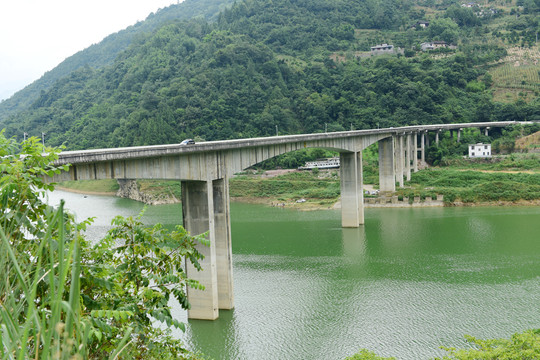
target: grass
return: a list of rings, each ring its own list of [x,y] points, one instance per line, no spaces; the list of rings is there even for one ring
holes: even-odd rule
[[[174,180],[138,180],[137,183],[141,192],[147,193],[158,197],[161,195],[173,196],[178,199],[180,199],[182,195],[181,192],[181,182]]]
[[[20,232],[1,226],[0,231],[0,267],[4,270],[0,285],[0,355],[2,359],[27,359],[31,358],[54,359],[87,359],[88,345],[92,338],[92,326],[80,315],[80,278],[81,274],[79,237],[69,240],[65,235],[63,201],[58,210],[48,215],[46,219],[48,226],[46,232],[40,236],[39,241],[29,241]],[[128,339],[130,334],[125,334],[123,341],[111,354],[110,359],[115,359]],[[12,234],[17,234],[15,239]]]
[[[284,202],[294,201],[304,199],[321,203],[325,203],[332,202],[340,196],[340,188],[338,175],[337,171],[314,173],[310,171],[294,172],[271,178],[264,178],[256,176],[250,176],[244,175],[233,178],[230,182],[230,196],[233,198],[265,198],[277,201]]]
[[[494,171],[525,171],[540,172],[540,154],[536,153],[527,154],[525,153],[514,153],[507,156],[499,156],[483,159],[472,159],[460,157],[445,159],[444,163],[447,169],[462,170],[470,169],[471,170]]]
[[[71,181],[67,181],[59,183],[59,186],[62,187],[82,192],[108,193],[115,193],[119,190],[119,185],[115,179],[106,179],[104,180],[87,180]]]
[[[425,197],[443,193],[446,203],[458,201],[466,203],[506,201],[513,202],[521,200],[527,201],[540,199],[540,172],[534,173],[518,172],[514,173],[498,172],[484,172],[451,168],[432,168],[412,174],[411,180],[404,189],[398,189],[398,195],[411,197],[416,196]]]

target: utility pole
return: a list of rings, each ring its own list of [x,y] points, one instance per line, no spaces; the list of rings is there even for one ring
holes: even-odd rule
[[[278,125],[275,125],[276,131],[276,136],[280,136],[278,134]]]
[[[45,140],[44,139],[46,134],[43,132],[42,133],[42,143],[44,148],[45,146]]]
[[[26,141],[28,133],[24,132],[23,134],[23,138],[25,142]]]
[[[327,133],[327,123],[325,123],[325,133]]]

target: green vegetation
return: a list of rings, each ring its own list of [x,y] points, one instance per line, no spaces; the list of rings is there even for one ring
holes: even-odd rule
[[[258,176],[241,175],[230,180],[230,196],[233,198],[237,197],[244,198],[267,198],[278,201],[284,202],[300,200],[305,198],[320,204],[333,204],[340,194],[340,185],[337,171],[325,172],[324,174],[317,172],[306,171],[304,172],[295,172],[271,178],[262,178]]]
[[[169,180],[136,180],[140,191],[149,194],[156,196],[164,195],[178,199],[181,199],[182,195],[181,188],[181,184],[179,181]]]
[[[73,217],[63,211],[63,203],[58,210],[52,208],[42,200],[54,186],[42,180],[66,168],[52,165],[60,149],[42,146],[35,137],[19,144],[12,139],[6,139],[0,131],[0,266],[2,273],[0,284],[0,357],[4,359],[27,359],[31,358],[56,359],[136,359],[151,358],[174,359],[194,359],[195,355],[188,353],[180,342],[171,337],[169,327],[183,328],[183,324],[172,317],[168,303],[170,299],[176,299],[184,309],[190,308],[185,291],[187,286],[203,289],[199,283],[186,277],[183,267],[186,258],[200,271],[199,260],[203,257],[195,248],[196,243],[208,244],[204,236],[190,237],[180,225],[170,232],[158,224],[151,228],[144,227],[139,217],[115,218],[111,229],[105,238],[91,245],[84,237],[84,231],[91,219],[79,224],[74,222]],[[153,325],[156,320],[165,324],[164,330]]]
[[[466,336],[467,341],[474,347],[470,349],[443,348],[450,354],[439,360],[462,360],[485,359],[502,359],[515,360],[536,359],[540,357],[540,329],[536,329],[514,334],[510,339],[481,340],[471,336]]]
[[[153,32],[158,28],[171,21],[187,19],[199,17],[211,20],[215,19],[221,10],[232,4],[232,0],[183,0],[180,4],[167,7],[149,15],[145,21],[137,23],[123,30],[105,37],[102,41],[72,55],[53,69],[47,72],[38,80],[18,92],[10,98],[0,102],[0,124],[5,119],[31,106],[43,92],[47,91],[57,82],[72,73],[88,67],[96,69],[111,65],[119,54],[143,36]]]
[[[456,135],[449,132],[441,133],[439,145],[435,144],[435,134],[429,134],[429,142],[431,145],[426,151],[426,160],[428,164],[436,166],[445,166],[454,164],[459,165],[465,164],[473,160],[463,160],[463,156],[468,156],[468,147],[470,144],[483,143],[492,143],[492,154],[507,154],[515,152],[516,148],[516,143],[518,140],[536,132],[540,131],[540,123],[536,123],[525,126],[518,125],[502,129],[491,129],[488,137],[479,129],[472,128],[464,130],[461,134],[460,142],[457,142]],[[484,162],[497,162],[501,158],[496,158],[484,160]],[[512,162],[520,155],[515,154],[510,158]],[[484,163],[482,161],[474,160],[481,164]]]
[[[464,349],[460,349],[443,347],[449,354],[441,358],[435,358],[435,360],[487,360],[498,359],[515,360],[538,359],[540,356],[540,329],[530,330],[512,335],[510,339],[502,339],[484,340],[469,336],[465,337],[470,344],[472,348]],[[348,357],[344,360],[394,360],[397,358],[391,357],[392,358],[381,357],[370,351],[364,349],[350,357]]]
[[[540,119],[540,104],[533,72],[539,65],[528,62],[526,78],[519,78],[519,91],[528,93],[514,101],[494,102],[492,90],[506,79],[497,68],[511,61],[507,49],[516,45],[537,48],[531,37],[538,28],[537,3],[520,6],[513,2],[490,2],[488,7],[462,8],[459,1],[397,1],[393,0],[351,1],[322,0],[318,1],[246,0],[236,2],[209,21],[202,18],[172,19],[153,24],[152,31],[137,33],[122,52],[111,55],[111,62],[100,61],[100,65],[78,67],[43,88],[30,104],[18,107],[0,120],[8,135],[21,138],[24,132],[36,133],[45,132],[47,144],[64,145],[69,149],[82,149],[170,143],[177,143],[187,137],[211,140],[275,135],[303,133],[384,127],[404,125]],[[407,50],[406,55],[362,57],[373,44],[391,41],[396,46]],[[443,40],[457,44],[459,48],[425,52],[418,50],[421,42]],[[414,24],[426,18],[431,23],[426,29]],[[148,20],[165,14],[164,10]]]
[[[392,357],[388,358],[384,357],[381,357],[372,352],[365,349],[362,349],[361,351],[350,357],[348,357],[344,360],[396,360],[396,358]]]
[[[119,188],[117,181],[112,179],[107,179],[105,180],[90,180],[68,181],[63,182],[59,185],[79,192],[83,192],[106,193],[116,193]]]
[[[540,172],[532,174],[522,173],[505,173],[501,172],[489,173],[468,170],[463,172],[458,169],[440,168],[431,168],[412,174],[409,188],[397,189],[397,195],[410,197],[419,196],[423,198],[429,196],[433,197],[437,194],[443,194],[446,202],[462,201],[467,203],[480,202],[531,200],[540,199]]]

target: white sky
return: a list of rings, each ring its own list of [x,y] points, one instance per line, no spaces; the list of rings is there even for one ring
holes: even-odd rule
[[[16,0],[0,0],[0,100],[10,97],[14,93],[41,77],[45,72],[52,69],[66,58],[100,41],[108,35],[121,30],[146,18],[149,14],[172,4],[176,4],[178,0]]]

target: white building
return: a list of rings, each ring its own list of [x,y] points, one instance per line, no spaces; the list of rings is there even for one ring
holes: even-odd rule
[[[480,158],[491,157],[491,144],[485,144],[479,143],[477,144],[473,144],[469,145],[469,157],[472,158]]]
[[[315,168],[322,169],[340,168],[340,159],[339,157],[335,157],[333,158],[321,159],[314,161],[306,162],[305,166],[301,167],[299,167],[299,170],[311,170]]]

